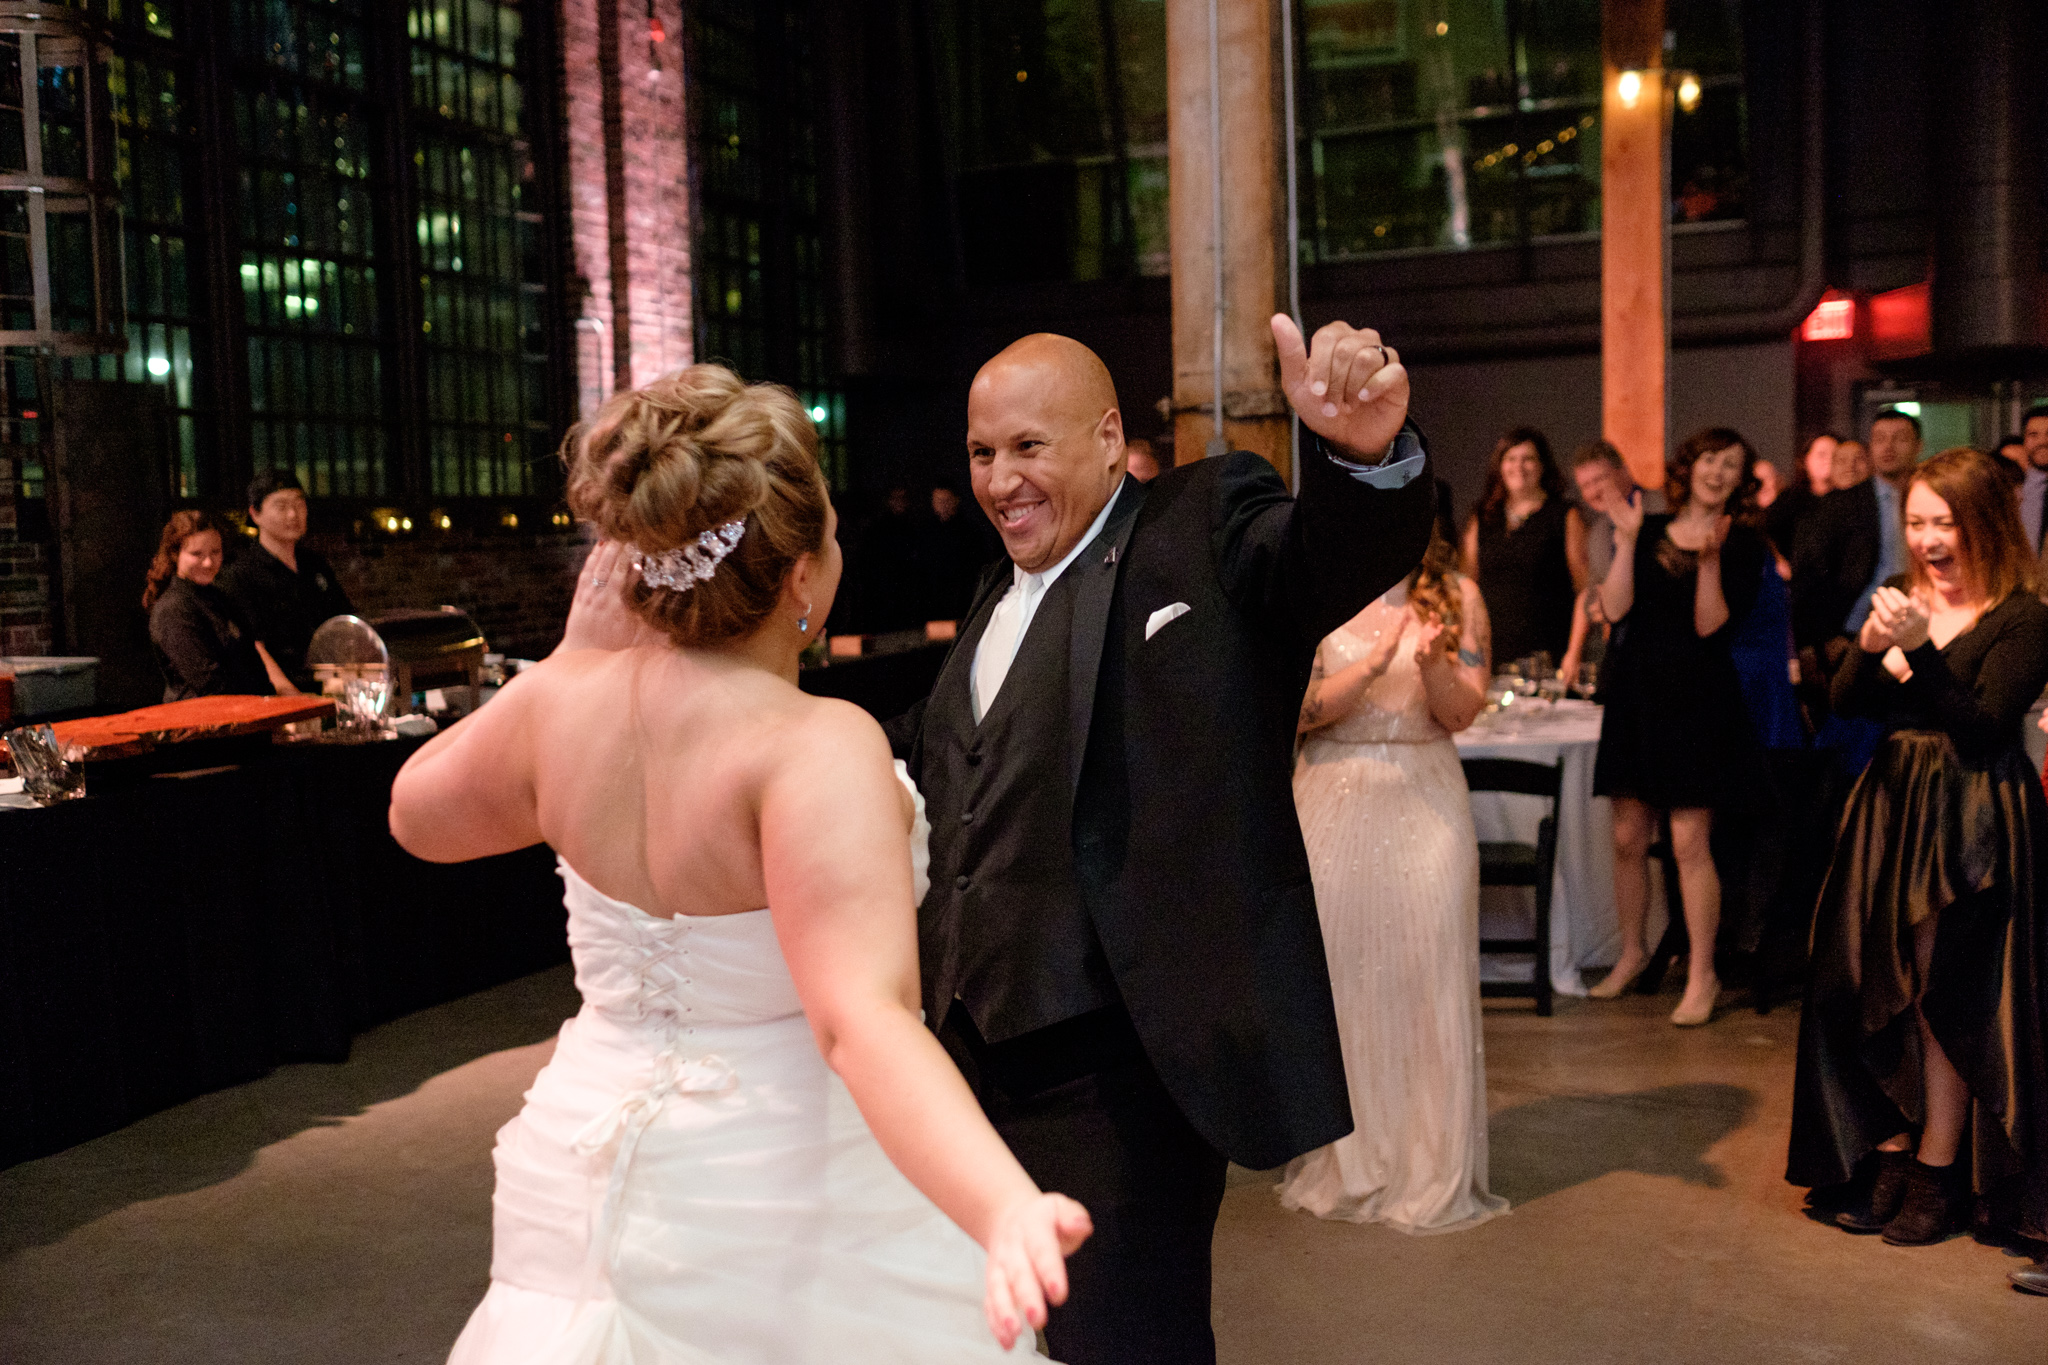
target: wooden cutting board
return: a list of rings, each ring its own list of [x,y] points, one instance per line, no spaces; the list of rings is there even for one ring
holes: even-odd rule
[[[196,740],[229,738],[278,730],[293,722],[329,716],[336,710],[332,698],[304,696],[215,695],[166,703],[119,714],[61,722],[52,727],[68,761],[91,761],[134,756],[169,745]]]

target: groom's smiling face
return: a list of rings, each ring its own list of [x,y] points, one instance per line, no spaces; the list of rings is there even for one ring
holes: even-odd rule
[[[1027,573],[1043,572],[1059,562],[1075,547],[1122,479],[1125,463],[1124,439],[1112,381],[1101,361],[1086,347],[1065,337],[1039,333],[1012,344],[981,369],[970,390],[967,444],[975,498],[1001,534],[1010,559]]]

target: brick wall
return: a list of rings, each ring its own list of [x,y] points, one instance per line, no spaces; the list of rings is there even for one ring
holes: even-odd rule
[[[580,412],[588,416],[615,388],[639,385],[692,361],[692,341],[688,195],[686,179],[680,0],[655,0],[651,24],[644,0],[562,0],[561,25],[569,151],[567,173],[574,292],[581,293],[575,336]],[[663,41],[651,41],[657,26]]]
[[[12,458],[0,455],[0,656],[47,655],[53,651],[49,609],[49,568],[42,545],[19,541],[16,498],[16,465]]]
[[[550,652],[561,636],[577,574],[590,546],[580,530],[519,536],[467,536],[457,532],[436,539],[359,544],[317,535],[307,540],[329,558],[358,612],[367,616],[390,610],[454,605],[471,613],[492,651],[533,659]]]

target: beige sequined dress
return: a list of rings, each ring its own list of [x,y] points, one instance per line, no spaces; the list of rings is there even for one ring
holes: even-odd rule
[[[1410,1233],[1450,1231],[1505,1212],[1506,1201],[1488,1193],[1487,1115],[1477,956],[1478,867],[1470,804],[1455,746],[1428,710],[1412,646],[1418,627],[1411,612],[1383,600],[1321,644],[1323,670],[1330,675],[1365,657],[1379,630],[1404,630],[1393,660],[1349,716],[1308,736],[1293,779],[1324,935],[1356,1128],[1353,1135],[1292,1161],[1279,1188],[1282,1203],[1331,1219],[1384,1223]]]

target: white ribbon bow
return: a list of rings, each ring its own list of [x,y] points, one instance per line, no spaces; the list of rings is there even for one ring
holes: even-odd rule
[[[717,1054],[686,1060],[672,1047],[655,1056],[652,1076],[647,1087],[624,1094],[585,1125],[572,1140],[572,1149],[581,1156],[595,1156],[616,1140],[618,1144],[598,1225],[590,1245],[590,1271],[594,1273],[600,1261],[610,1266],[618,1233],[618,1217],[626,1178],[640,1140],[670,1098],[682,1094],[706,1095],[723,1093],[738,1088],[738,1071]]]

